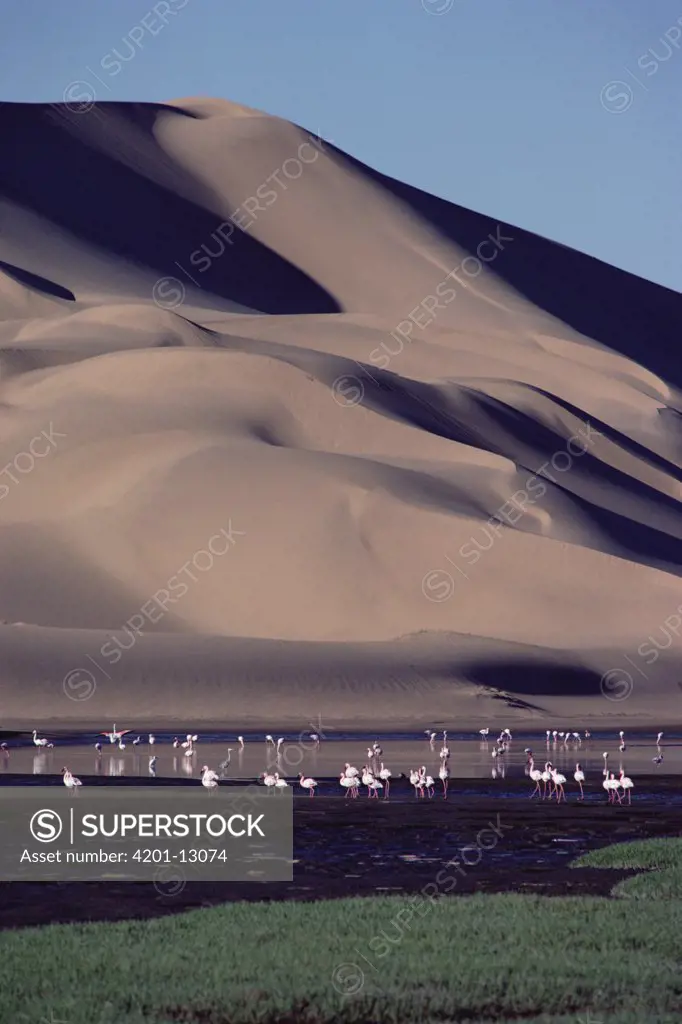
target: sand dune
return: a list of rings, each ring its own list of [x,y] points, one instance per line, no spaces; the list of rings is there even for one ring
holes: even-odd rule
[[[486,721],[671,723],[679,721],[682,651],[681,392],[677,349],[682,297],[545,239],[437,199],[380,174],[293,124],[222,100],[189,99],[166,104],[102,104],[81,115],[62,106],[5,104],[0,111],[0,133],[11,156],[0,165],[0,527],[2,698],[0,724],[96,722],[113,717],[157,726],[175,719],[302,728],[317,714],[328,723],[472,724]]]

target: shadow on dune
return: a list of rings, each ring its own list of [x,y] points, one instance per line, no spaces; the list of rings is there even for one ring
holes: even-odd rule
[[[559,474],[550,467],[546,473],[556,476],[556,485],[545,479],[546,486],[556,486],[566,491],[584,514],[592,520],[610,545],[617,544],[627,558],[646,564],[682,566],[682,540],[666,531],[679,521],[679,501],[599,459],[587,447],[587,434],[583,433],[583,440],[586,450],[573,460],[569,472]],[[558,452],[567,453],[567,439],[527,414],[488,395],[467,389],[492,428],[488,443],[489,448],[500,452],[534,474]],[[599,481],[600,487],[610,486],[620,501],[630,496],[638,500],[642,512],[647,504],[651,511],[651,523],[642,523],[626,515],[590,501],[577,492],[581,482],[590,477]],[[600,421],[590,419],[590,425],[619,445],[622,435]],[[519,454],[520,446],[532,447],[534,451],[533,463],[539,457],[540,463],[525,465]],[[647,450],[637,446],[647,462],[654,461]],[[626,446],[632,453],[634,442],[628,441]],[[585,414],[572,409],[585,421]],[[674,475],[679,478],[679,470],[675,469]],[[596,549],[603,550],[602,545],[595,545]]]
[[[146,104],[103,103],[86,113],[74,114],[61,104],[5,104],[0,110],[0,138],[11,140],[12,158],[0,164],[0,195],[36,213],[93,246],[155,271],[159,277],[178,277],[192,253],[205,244],[214,252],[222,244],[223,251],[203,274],[191,271],[201,289],[224,300],[270,314],[335,313],[341,310],[335,300],[309,276],[245,232],[235,229],[230,246],[211,238],[221,224],[220,217],[144,176],[87,142],[88,130],[95,140],[102,135],[101,119],[111,116],[111,137],[115,137],[122,119],[149,134],[161,110],[182,118],[195,116],[178,108]],[[174,164],[171,168],[176,179],[184,178],[195,194],[198,184]]]
[[[594,697],[600,695],[601,676],[588,668],[568,664],[562,665],[521,659],[513,662],[493,661],[478,661],[462,666],[467,678],[481,685],[525,696],[548,697]],[[525,705],[532,708],[536,705]]]
[[[75,302],[75,296],[71,291],[58,284],[43,277],[9,263],[0,260],[0,270],[20,284],[44,295]]]
[[[541,309],[556,317],[582,334],[622,354],[676,385],[682,385],[682,362],[670,356],[677,351],[682,320],[682,295],[671,290],[604,263],[595,258],[501,221],[456,205],[387,176],[328,144],[328,148],[349,162],[353,167],[390,192],[433,226],[443,235],[473,255],[478,245],[499,229],[514,240],[504,248],[505,259],[491,264],[492,271]]]

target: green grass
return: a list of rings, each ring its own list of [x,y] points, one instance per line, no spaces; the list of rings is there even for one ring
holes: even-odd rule
[[[613,896],[640,900],[682,900],[682,867],[678,867],[660,871],[646,872],[624,880],[617,884],[611,891]]]
[[[682,838],[660,838],[618,844],[594,851],[577,859],[571,866],[576,867],[586,867],[632,869],[642,869],[642,873],[623,880],[614,886],[611,893],[614,897],[625,898],[639,901],[664,900],[682,900]]]
[[[595,850],[580,857],[571,864],[572,867],[617,868],[624,869],[662,869],[682,867],[682,838],[658,838],[653,839],[621,843]]]
[[[682,901],[649,901],[644,914],[639,901],[535,897],[510,895],[445,898],[434,903],[391,897],[309,903],[233,904],[148,921],[54,926],[0,933],[0,1020],[15,1024],[55,1020],[73,1024],[271,1024],[276,1021],[334,1024],[423,1024],[523,1020],[525,1024],[572,1024],[582,1018],[612,1024],[678,1024],[682,1016]],[[359,990],[345,995],[353,981]]]

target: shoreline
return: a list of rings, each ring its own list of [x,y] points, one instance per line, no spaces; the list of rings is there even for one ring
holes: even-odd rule
[[[509,892],[549,896],[597,896],[609,899],[612,886],[635,871],[569,867],[581,853],[620,841],[678,835],[681,830],[679,806],[635,802],[630,806],[611,808],[604,802],[570,803],[553,807],[514,797],[503,801],[483,794],[483,786],[477,786],[478,798],[453,795],[446,801],[345,801],[343,797],[310,801],[306,796],[294,801],[294,877],[292,882],[185,882],[179,890],[170,879],[166,893],[162,884],[146,882],[15,882],[4,884],[0,916],[0,930],[66,923],[143,919],[233,902],[297,902],[391,894],[405,897],[433,890],[434,877],[445,870],[452,881],[442,893],[451,897]],[[478,835],[495,825],[499,841],[492,847],[478,842]],[[682,780],[668,776],[666,788],[682,796]],[[463,851],[475,849],[481,854],[472,864]],[[362,874],[358,872],[358,856],[363,860]],[[319,856],[321,846],[326,850],[323,861]]]
[[[682,732],[682,711],[668,719],[651,715],[594,716],[590,715],[519,716],[512,714],[492,716],[484,712],[478,717],[455,715],[446,719],[439,716],[428,717],[421,712],[403,716],[350,715],[329,713],[295,714],[283,715],[278,713],[267,719],[261,715],[235,714],[226,719],[174,715],[162,716],[128,715],[117,710],[115,715],[72,717],[34,715],[30,717],[4,716],[0,722],[0,731],[31,734],[34,729],[72,734],[99,732],[116,720],[117,724],[133,722],[132,731],[170,733],[183,728],[211,733],[301,733],[318,732],[324,739],[324,731],[384,736],[393,733],[423,735],[426,728],[440,732],[445,728],[450,736],[468,732],[477,737],[481,728],[489,727],[491,737],[495,729],[509,727],[513,733],[544,735],[547,729],[600,732],[623,729],[626,734],[643,734],[662,731]]]

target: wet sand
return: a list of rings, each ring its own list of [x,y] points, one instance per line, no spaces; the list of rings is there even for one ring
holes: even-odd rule
[[[43,751],[34,746],[10,747],[9,759],[0,757],[0,774],[57,775],[65,764],[78,776],[148,778],[150,754],[157,757],[155,768],[157,778],[198,778],[203,763],[214,769],[228,757],[228,748],[233,747],[227,778],[237,780],[255,779],[265,770],[274,771],[291,780],[296,780],[300,771],[317,779],[336,779],[346,762],[361,767],[369,761],[367,740],[354,739],[324,742],[317,750],[310,741],[285,740],[278,757],[275,748],[260,741],[247,743],[243,752],[232,738],[209,743],[200,738],[194,757],[185,757],[183,749],[174,749],[168,741],[149,746],[146,742],[134,748],[129,741],[123,751],[105,741],[101,757],[96,754],[93,736],[87,744],[61,744],[57,738],[54,749]],[[599,785],[604,762],[602,752],[609,751],[609,768],[617,773],[623,768],[631,776],[654,771],[652,759],[656,752],[655,739],[648,737],[630,741],[624,754],[619,752],[617,738],[583,740],[582,747],[549,744],[537,737],[514,739],[507,754],[493,759],[494,742],[482,743],[476,740],[447,740],[451,754],[449,764],[452,778],[505,780],[523,778],[526,767],[525,747],[532,747],[538,766],[548,760],[571,781],[576,762],[580,762],[589,780]],[[438,739],[432,749],[426,740],[379,739],[383,753],[375,763],[376,769],[382,760],[395,776],[422,765],[436,778],[440,767],[439,754],[442,743]],[[682,774],[682,740],[671,738],[660,747],[665,758],[659,769],[666,774]]]
[[[0,905],[0,928],[32,926],[56,922],[138,919],[233,901],[307,900],[386,894],[439,893],[452,896],[481,892],[517,892],[547,895],[607,895],[614,884],[631,872],[569,868],[570,861],[589,849],[631,839],[681,834],[682,785],[679,779],[668,776],[644,779],[632,806],[609,807],[603,798],[557,806],[529,800],[523,787],[515,786],[502,801],[479,783],[477,796],[468,783],[458,783],[448,800],[346,801],[342,798],[300,798],[295,801],[295,879],[289,883],[199,883],[169,875],[156,883],[4,883]]]

